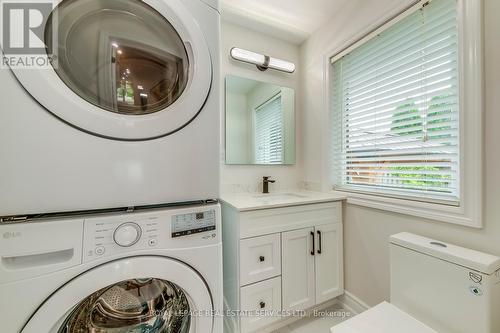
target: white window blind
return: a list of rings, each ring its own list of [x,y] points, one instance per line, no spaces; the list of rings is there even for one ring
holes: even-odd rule
[[[349,53],[332,58],[331,79],[332,132],[333,144],[333,188],[399,197],[404,196],[426,201],[442,200],[450,204],[459,204],[459,113],[457,0],[433,0],[410,14],[405,15],[379,34],[353,49]]]
[[[281,97],[281,93],[279,93],[263,104],[255,109],[255,162],[258,164],[282,164],[284,159],[283,138],[283,114]]]

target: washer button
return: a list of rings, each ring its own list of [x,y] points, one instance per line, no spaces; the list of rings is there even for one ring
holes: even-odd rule
[[[95,248],[95,251],[96,255],[100,255],[99,256],[104,254],[105,252],[105,248],[102,246]]]
[[[149,240],[149,245],[152,246],[156,246],[157,244],[157,239],[153,238]]]

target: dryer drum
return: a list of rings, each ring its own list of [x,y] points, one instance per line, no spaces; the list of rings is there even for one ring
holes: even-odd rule
[[[191,322],[189,301],[183,290],[175,284],[164,280],[150,278],[148,279],[137,279],[124,281],[102,289],[94,293],[78,304],[68,317],[58,332],[63,333],[147,333],[185,333],[189,332]]]

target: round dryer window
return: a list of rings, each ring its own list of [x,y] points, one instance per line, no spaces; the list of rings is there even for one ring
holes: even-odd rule
[[[91,134],[119,140],[147,140],[169,135],[181,129],[192,121],[203,108],[211,90],[213,70],[210,51],[197,19],[181,0],[61,0],[47,20],[44,31],[47,56],[53,69],[12,70],[26,90],[49,111],[66,123]]]
[[[60,3],[50,17],[45,30],[45,39],[49,54],[58,54],[58,62],[54,67],[56,72],[66,85],[85,100],[105,110],[123,114],[145,114],[161,111],[177,100],[186,87],[189,71],[189,59],[183,42],[177,32],[167,20],[155,10],[141,1],[119,0],[65,0]],[[57,20],[59,28],[57,34],[52,32],[53,20]]]

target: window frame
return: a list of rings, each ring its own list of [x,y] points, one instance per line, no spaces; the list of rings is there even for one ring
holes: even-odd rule
[[[457,0],[458,34],[459,101],[460,105],[459,114],[459,143],[460,147],[459,154],[460,171],[459,185],[460,202],[456,205],[444,204],[438,201],[422,201],[417,197],[405,197],[382,196],[378,193],[359,192],[343,189],[333,189],[333,182],[330,174],[333,167],[331,122],[332,112],[330,99],[332,70],[332,59],[338,58],[367,41],[422,7],[430,0],[418,0],[397,9],[376,23],[364,28],[350,39],[345,41],[324,55],[325,90],[324,99],[328,120],[325,125],[325,133],[328,133],[325,155],[331,157],[325,160],[325,169],[330,173],[324,176],[328,179],[331,191],[347,196],[347,203],[420,217],[433,220],[479,228],[483,227],[482,217],[483,213],[482,197],[483,179],[483,120],[484,116],[483,81],[483,0]]]

